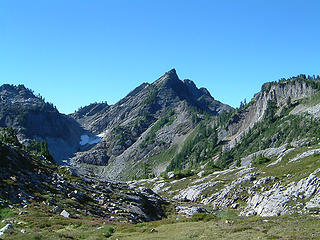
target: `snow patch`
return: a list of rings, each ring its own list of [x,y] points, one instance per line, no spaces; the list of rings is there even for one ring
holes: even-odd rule
[[[100,142],[102,138],[97,136],[91,137],[90,137],[87,135],[83,135],[81,136],[80,145],[84,146],[82,145],[91,144],[89,145],[95,144]]]
[[[101,133],[97,135],[97,136],[101,138],[105,137],[106,133],[104,132]]]

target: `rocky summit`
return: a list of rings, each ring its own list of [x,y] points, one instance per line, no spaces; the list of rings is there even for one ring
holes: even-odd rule
[[[172,69],[151,83],[143,83],[118,102],[112,105],[105,102],[89,104],[68,115],[61,114],[53,104],[46,102],[44,98],[22,85],[17,86],[5,84],[0,87],[0,239],[196,239],[200,238],[209,239],[247,239],[248,234],[255,239],[319,239],[320,197],[320,77],[300,75],[287,79],[265,83],[249,102],[241,102],[240,107],[235,109],[218,101],[204,88],[198,88],[194,82],[188,79],[182,80],[178,77],[176,70]]]
[[[52,103],[47,103],[41,95],[35,96],[33,91],[27,88],[23,85],[14,86],[12,85],[5,84],[0,87],[0,127],[5,128],[14,128],[18,136],[19,141],[28,145],[33,139],[47,142],[51,153],[57,162],[70,158],[74,152],[78,150],[80,136],[86,131],[73,119],[69,116],[60,113]]]
[[[143,166],[147,164],[151,165],[152,171],[157,174],[166,170],[166,168],[170,163],[170,159],[160,162],[154,162],[150,164],[151,158],[175,146],[181,142],[197,127],[198,119],[204,118],[205,115],[216,116],[233,109],[231,107],[215,100],[205,88],[198,89],[194,83],[190,80],[180,80],[175,70],[176,69],[172,69],[154,82],[152,84],[144,83],[129,93],[129,94],[114,105],[110,106],[105,103],[91,105],[82,108],[73,114],[71,116],[79,122],[86,130],[90,131],[95,135],[98,142],[95,144],[86,143],[82,148],[71,160],[72,165],[77,165],[83,163],[100,166],[100,173],[109,178],[124,179],[141,176],[143,173]]]

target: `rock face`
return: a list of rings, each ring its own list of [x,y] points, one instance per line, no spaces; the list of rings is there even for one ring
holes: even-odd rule
[[[257,193],[248,199],[248,205],[244,211],[242,211],[241,215],[247,215],[253,212],[258,215],[263,216],[276,216],[283,215],[294,212],[294,208],[289,208],[289,201],[294,200],[301,199],[310,200],[306,205],[306,209],[307,208],[319,207],[318,194],[313,199],[309,199],[316,194],[317,191],[319,195],[320,179],[314,175],[310,175],[309,177],[302,179],[297,183],[294,182],[288,186],[284,189],[278,183],[273,186],[273,188],[268,191],[261,193],[262,194]]]
[[[287,80],[287,81],[275,84],[273,83],[268,83],[264,84],[261,91],[255,95],[250,103],[246,108],[235,115],[233,117],[228,123],[226,127],[220,131],[220,135],[219,138],[229,141],[229,147],[235,147],[236,143],[241,141],[241,137],[248,132],[249,128],[253,128],[254,124],[262,120],[264,117],[269,101],[272,101],[276,103],[278,107],[286,104],[289,99],[293,102],[300,99],[312,96],[317,90],[313,86],[309,84],[305,81],[293,80]]]
[[[29,142],[33,139],[36,139],[40,141],[47,141],[49,149],[55,160],[59,162],[70,157],[79,147],[80,136],[84,131],[77,122],[68,116],[60,113],[58,111],[52,104],[45,102],[43,98],[39,96],[35,96],[31,90],[21,85],[16,86],[7,84],[0,86],[0,127],[13,127],[16,131],[21,142]]]
[[[194,83],[190,80],[180,80],[173,68],[152,84],[144,83],[135,89],[117,103],[110,106],[105,103],[99,104],[94,104],[83,108],[71,115],[75,119],[86,129],[98,135],[102,138],[100,142],[88,149],[78,152],[72,160],[75,163],[86,163],[104,166],[103,174],[111,178],[126,177],[130,174],[127,172],[141,160],[150,157],[170,148],[174,144],[183,140],[196,126],[192,119],[192,109],[199,109],[212,115],[218,115],[232,108],[215,100],[206,89],[202,88],[198,89]],[[159,166],[153,166],[155,169]]]
[[[204,192],[207,188],[215,186],[218,183],[214,182],[208,182],[210,183],[205,183],[198,185],[193,185],[183,190],[177,195],[173,197],[174,200],[183,201],[194,201],[198,200],[202,192]]]

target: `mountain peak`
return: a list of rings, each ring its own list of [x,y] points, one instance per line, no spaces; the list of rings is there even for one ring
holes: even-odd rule
[[[165,73],[165,75],[172,77],[178,77],[176,71],[174,67],[173,69],[172,69]]]
[[[174,68],[172,69],[171,70],[167,72],[153,83],[155,83],[155,85],[160,85],[170,82],[175,82],[180,81],[180,80],[177,74],[175,69]]]
[[[33,99],[35,101],[40,100],[38,101],[42,100],[40,99],[34,95],[33,91],[27,88],[23,85],[22,84],[18,85],[4,84],[0,86],[0,100],[5,101],[11,101],[16,102],[25,101],[29,99]]]

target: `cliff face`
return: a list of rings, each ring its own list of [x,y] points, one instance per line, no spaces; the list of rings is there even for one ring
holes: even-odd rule
[[[170,148],[174,144],[184,139],[196,126],[192,119],[193,112],[202,111],[213,116],[218,115],[225,111],[231,110],[232,108],[215,100],[205,88],[198,89],[194,83],[190,80],[180,80],[174,69],[168,72],[151,84],[145,83],[135,89],[117,103],[111,106],[103,106],[98,104],[93,107],[101,110],[89,115],[77,112],[71,115],[88,130],[89,130],[101,137],[101,141],[95,145],[84,151],[80,152],[73,158],[73,162],[80,163],[82,162],[96,165],[107,166],[104,170],[106,175],[110,177],[115,177],[122,173],[125,169],[130,168],[136,163],[142,159],[150,157]]]
[[[300,81],[297,79],[293,79],[287,81],[275,84],[276,83],[267,83],[262,86],[262,91],[256,94],[252,100],[243,110],[238,113],[229,121],[224,129],[220,133],[220,138],[229,141],[229,146],[232,147],[238,142],[241,141],[241,136],[247,132],[249,128],[253,128],[254,124],[260,121],[264,118],[267,107],[270,101],[275,103],[279,107],[286,105],[288,101],[294,102],[301,99],[312,96],[318,90],[315,88],[306,81]]]
[[[39,96],[35,96],[31,90],[26,88],[22,85],[16,86],[6,84],[1,86],[0,87],[0,127],[13,127],[17,133],[20,141],[27,143],[34,139],[48,142],[49,149],[55,160],[59,162],[72,156],[73,153],[78,150],[80,138],[81,135],[84,131],[77,122],[70,117],[61,113],[51,104],[46,102]]]

